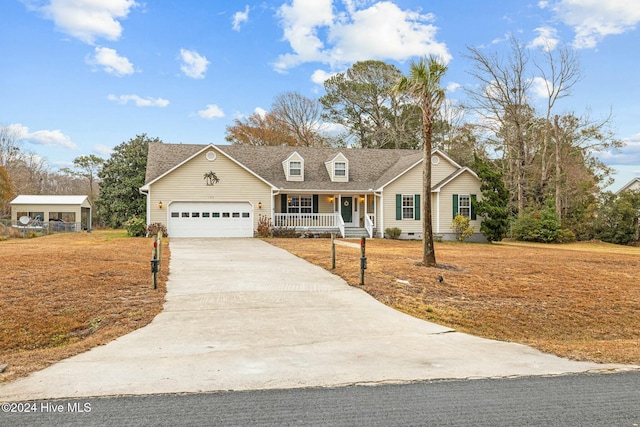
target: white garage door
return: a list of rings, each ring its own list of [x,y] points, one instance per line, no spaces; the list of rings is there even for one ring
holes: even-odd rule
[[[253,237],[253,217],[251,204],[247,202],[175,202],[170,204],[169,209],[168,232],[170,237]]]

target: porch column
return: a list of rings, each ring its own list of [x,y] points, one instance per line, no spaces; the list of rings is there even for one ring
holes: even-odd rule
[[[368,205],[368,195],[369,194],[365,193],[364,198],[364,214],[365,218],[366,218],[368,214],[368,209],[367,211]]]
[[[271,224],[275,224],[275,216],[274,218],[275,212],[275,200],[276,194],[275,194],[272,189],[271,194],[271,207],[270,218]]]

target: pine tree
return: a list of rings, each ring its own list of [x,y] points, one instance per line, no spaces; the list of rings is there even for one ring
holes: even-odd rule
[[[495,168],[487,161],[479,157],[474,152],[474,168],[481,181],[482,200],[475,201],[475,210],[477,214],[484,216],[480,230],[489,242],[494,241],[501,241],[506,234],[508,226],[508,212],[509,192],[504,183],[502,173],[499,169]]]

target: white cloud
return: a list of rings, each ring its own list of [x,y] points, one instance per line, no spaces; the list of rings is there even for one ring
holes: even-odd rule
[[[49,146],[57,146],[74,150],[78,148],[76,144],[72,142],[70,137],[64,134],[59,130],[41,130],[33,132],[30,132],[28,127],[18,124],[12,124],[6,127],[15,135],[17,140],[24,140],[35,144]]]
[[[110,156],[112,153],[112,148],[102,144],[94,144],[92,148],[93,151],[98,154],[106,157]]]
[[[51,146],[58,146],[70,149],[78,149],[77,145],[72,142],[70,137],[64,134],[59,130],[41,130],[29,134],[27,139],[34,143],[42,145]]]
[[[545,99],[549,97],[549,89],[551,86],[551,82],[541,77],[535,77],[531,80],[531,84],[530,88],[535,97]]]
[[[322,85],[327,80],[337,74],[335,73],[330,73],[323,70],[317,69],[319,70],[314,71],[311,77],[311,81],[316,84]]]
[[[35,1],[28,4],[31,9],[41,12],[46,19],[52,20],[59,31],[72,36],[86,43],[91,44],[98,38],[103,38],[109,40],[118,40],[122,33],[122,27],[119,21],[126,18],[132,9],[139,5],[133,0],[110,0],[106,1],[96,0],[49,0],[43,5],[35,5]]]
[[[95,47],[95,55],[91,58],[87,58],[87,63],[102,66],[107,73],[117,76],[122,76],[132,74],[134,73],[134,69],[133,65],[126,57],[120,56],[117,53],[114,49],[103,47]]]
[[[380,1],[363,8],[369,2],[357,1],[345,1],[346,8],[345,12],[335,13],[332,0],[292,0],[290,4],[284,4],[278,11],[284,33],[284,38],[290,45],[292,52],[279,56],[274,66],[276,70],[281,72],[305,62],[320,62],[329,64],[334,67],[367,59],[390,59],[402,61],[412,57],[427,55],[439,56],[447,63],[451,58],[445,44],[436,41],[437,28],[432,25],[435,15],[400,9],[396,4],[389,1]]]
[[[461,84],[454,82],[452,82],[446,85],[445,91],[448,93],[452,93],[461,88],[462,86]]]
[[[200,79],[204,78],[207,69],[210,62],[203,56],[194,50],[180,49],[180,56],[183,63],[180,68],[183,73],[187,76],[196,79]]]
[[[161,98],[153,98],[151,97],[143,98],[137,95],[132,94],[115,96],[117,95],[110,94],[107,98],[111,101],[117,102],[124,105],[132,102],[139,107],[165,107],[169,105],[169,101],[165,99]]]
[[[640,21],[640,2],[632,0],[559,0],[552,6],[552,10],[563,23],[573,28],[576,34],[572,45],[577,48],[593,48],[606,36],[619,34],[636,29],[635,25]]]
[[[533,48],[540,47],[544,51],[550,51],[555,49],[559,42],[557,35],[557,30],[553,28],[549,27],[540,27],[533,30],[539,35],[531,41],[529,47]]]
[[[508,41],[511,39],[512,35],[511,33],[507,33],[502,36],[503,37],[496,38],[491,41],[491,45],[494,45],[503,43]]]
[[[206,109],[198,111],[198,115],[203,118],[210,120],[214,119],[215,118],[220,118],[225,116],[223,110],[216,105],[214,104],[207,104]]]
[[[618,151],[609,150],[605,152],[599,153],[598,157],[608,165],[623,165],[636,166],[640,164],[640,133],[624,139],[625,146]]]
[[[640,165],[640,132],[628,138],[622,138],[625,144],[624,147],[617,150],[611,149],[595,153],[596,156],[607,165],[616,167],[616,169],[623,169],[627,172],[633,173],[640,177],[640,168],[637,167]]]
[[[262,118],[264,118],[267,114],[267,110],[264,109],[260,107],[256,107],[254,110],[254,113],[258,115]]]
[[[240,31],[241,24],[242,24],[248,21],[250,8],[246,4],[244,12],[237,12],[233,15],[232,22],[232,26],[233,30],[238,31]]]

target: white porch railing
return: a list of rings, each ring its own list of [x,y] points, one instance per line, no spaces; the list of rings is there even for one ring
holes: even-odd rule
[[[274,213],[274,227],[281,227],[312,230],[321,230],[338,229],[343,238],[345,235],[345,223],[339,211],[334,213],[309,213],[301,214],[279,213]],[[375,223],[375,214],[368,214],[364,216],[365,228],[370,237],[374,237]]]
[[[345,224],[343,219],[340,213],[336,212],[334,213],[335,217],[335,220],[339,228],[341,237],[345,237]]]
[[[279,213],[274,213],[274,226],[277,227],[300,228],[314,229],[315,228],[320,229],[337,228],[336,216],[340,216],[333,213],[307,213],[301,214]]]
[[[365,228],[370,238],[373,238],[374,228],[375,215],[373,214],[368,214],[364,216]]]

